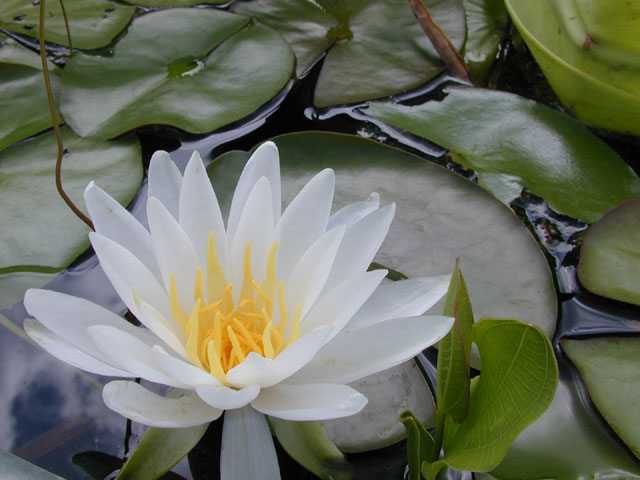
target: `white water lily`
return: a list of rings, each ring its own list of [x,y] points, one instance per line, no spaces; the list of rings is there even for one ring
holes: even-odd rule
[[[396,205],[379,206],[378,194],[331,213],[335,173],[327,168],[309,181],[282,213],[278,150],[270,141],[258,148],[245,166],[234,193],[226,229],[215,194],[199,155],[194,152],[182,176],[166,152],[155,152],[149,169],[148,230],[104,191],[90,183],[85,192],[85,201],[96,230],[89,237],[103,269],[119,296],[143,326],[135,326],[113,313],[82,298],[45,290],[30,289],[24,298],[27,311],[38,320],[26,319],[25,331],[48,352],[73,366],[101,375],[142,379],[180,389],[181,396],[161,396],[132,381],[116,380],[105,385],[102,396],[109,408],[135,421],[155,427],[185,427],[210,422],[225,413],[221,459],[222,478],[279,478],[276,455],[264,414],[288,420],[304,421],[331,419],[355,414],[365,406],[367,398],[345,384],[404,362],[445,336],[453,323],[449,317],[421,316],[446,293],[449,275],[427,277],[382,284],[386,270],[366,271],[389,229]]]

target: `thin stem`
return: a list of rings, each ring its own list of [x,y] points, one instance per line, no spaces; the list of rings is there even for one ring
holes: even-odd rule
[[[428,10],[420,0],[407,0],[409,5],[425,33],[428,37],[439,56],[447,65],[453,74],[460,79],[469,83],[474,84],[469,71],[465,63],[448,37],[433,20]]]
[[[52,91],[50,78],[46,55],[44,35],[45,15],[45,0],[40,0],[40,20],[39,33],[40,55],[42,63],[45,85],[48,101],[50,113],[57,142],[58,150],[55,171],[56,188],[59,194],[72,211],[85,223],[92,229],[94,229],[93,225],[90,219],[76,206],[63,189],[61,175],[62,160],[64,152],[64,148],[61,134],[58,122],[56,109]]]
[[[65,25],[70,52],[70,55],[73,54],[73,50],[72,39],[69,25],[63,0],[59,0],[62,13]]]

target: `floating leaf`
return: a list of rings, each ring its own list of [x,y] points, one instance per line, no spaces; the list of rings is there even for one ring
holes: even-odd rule
[[[626,302],[640,305],[640,200],[636,199],[627,202],[608,213],[589,229],[583,241],[580,253],[580,262],[578,266],[578,278],[585,288],[599,295]]]
[[[0,234],[0,297],[14,298],[20,294],[19,289],[44,283],[50,275],[64,268],[88,246],[88,229],[70,210],[56,191],[54,174],[57,149],[54,133],[48,133],[5,150],[0,159],[0,210],[2,214]],[[68,153],[64,155],[62,172],[63,184],[66,191],[78,206],[83,207],[82,193],[87,184],[93,180],[123,204],[127,204],[138,190],[142,177],[142,170],[140,148],[136,139],[131,137],[112,142],[97,142],[79,138],[67,129],[62,129],[64,144]],[[25,275],[10,275],[23,271]]]
[[[140,479],[151,480],[156,479],[173,468],[182,458],[186,456],[202,437],[207,430],[208,424],[203,424],[192,427],[164,429],[151,427],[147,429],[135,450],[119,472],[115,480],[136,480]]]
[[[0,450],[0,474],[3,477],[8,479],[13,478],[15,479],[20,478],[34,480],[64,480],[60,477],[44,470],[37,466],[21,458],[6,452]]]
[[[458,264],[456,263],[446,299],[443,314],[455,318],[455,322],[449,333],[438,344],[437,385],[437,427],[442,428],[447,414],[457,423],[461,423],[466,417],[468,412],[470,388],[470,356],[473,332],[474,319],[465,282]]]
[[[330,439],[319,422],[297,422],[268,417],[273,432],[282,446],[290,456],[314,474],[323,479],[330,479],[343,480],[353,478],[353,470],[335,445]]]
[[[22,301],[25,291],[30,288],[40,288],[45,285],[57,275],[57,273],[25,272],[13,272],[11,273],[0,274],[0,310],[10,307],[16,303]]]
[[[459,256],[476,318],[492,315],[515,318],[540,326],[549,337],[554,334],[556,318],[556,298],[552,279],[547,262],[530,233],[510,211],[477,185],[441,167],[416,156],[360,137],[322,132],[304,132],[284,135],[274,138],[280,152],[284,202],[289,200],[319,168],[330,167],[336,171],[336,191],[334,201],[336,207],[365,199],[373,191],[379,191],[382,203],[397,202],[397,212],[389,233],[376,258],[377,262],[412,277],[449,272]],[[224,210],[248,154],[240,152],[232,152],[219,158],[209,166],[209,172]],[[431,311],[438,314],[442,311],[444,302],[439,302]]]
[[[460,470],[488,471],[496,467],[504,457],[511,444],[520,433],[546,410],[553,399],[558,380],[558,369],[551,344],[542,331],[532,326],[515,320],[485,319],[474,325],[474,341],[477,345],[482,359],[482,370],[479,381],[472,394],[468,415],[465,421],[459,425],[448,417],[445,427],[443,446],[445,456],[436,465],[444,464]]]
[[[74,47],[86,49],[92,49],[102,47],[110,43],[113,38],[127,26],[136,11],[134,7],[118,5],[118,3],[106,0],[65,1],[65,10],[68,19]],[[3,0],[0,4],[0,28],[24,35],[38,38],[40,2],[31,0]],[[66,29],[59,0],[50,0],[46,2],[45,19],[45,37],[46,41],[68,46]]]
[[[535,480],[544,479],[567,480],[590,479],[640,479],[640,467],[633,457],[614,436],[595,411],[584,403],[587,397],[585,393],[578,390],[579,386],[569,373],[566,362],[560,361],[560,375],[561,379],[551,406],[538,420],[527,428],[513,443],[505,459],[490,475],[501,480]]]
[[[476,80],[482,82],[487,75],[497,55],[503,33],[508,23],[508,16],[503,0],[463,0],[467,30],[467,37],[464,47],[464,60]]]
[[[587,386],[592,400],[602,415],[635,455],[640,458],[640,410],[637,400],[640,396],[640,337],[605,337],[582,340],[563,340],[561,344],[564,351],[578,368]]]
[[[587,1],[567,0],[563,1],[547,0],[532,2],[525,0],[506,0],[506,5],[514,23],[563,105],[584,122],[591,125],[633,134],[640,135],[640,67],[639,30],[640,8],[637,3],[623,0]]]
[[[150,13],[136,19],[120,42],[116,46],[112,57],[92,56],[80,53],[73,56],[63,71],[61,109],[69,125],[80,135],[101,138],[110,138],[137,127],[148,124],[168,124],[193,133],[205,133],[240,119],[255,111],[279,92],[290,78],[293,68],[294,56],[286,42],[275,32],[263,26],[249,24],[249,19],[213,9],[169,9]]]
[[[14,40],[0,34],[0,88],[4,94],[0,98],[0,151],[16,142],[48,128],[52,125],[43,77],[41,61],[39,55],[20,45]],[[59,88],[59,79],[55,71],[56,69],[49,61],[49,67],[52,71],[51,78],[52,88],[56,102]]]
[[[259,0],[250,2],[236,2],[233,7],[235,12],[255,17],[281,32],[296,53],[298,76],[304,72],[327,50],[316,85],[314,104],[319,107],[355,102],[392,95],[421,85],[443,70],[444,66],[404,0],[356,0],[342,1],[320,0],[316,2],[293,0]],[[460,0],[426,0],[426,4],[435,20],[459,50],[465,37],[464,12]]]
[[[196,5],[205,4],[219,4],[226,3],[228,0],[123,0],[128,3],[138,5],[154,8],[179,7],[188,7]]]
[[[578,122],[563,114],[513,94],[475,88],[449,88],[446,99],[410,107],[386,103],[372,103],[365,113],[399,128],[428,139],[448,149],[454,160],[477,171],[479,183],[507,204],[518,196],[523,187],[546,199],[554,210],[591,222],[624,201],[640,195],[640,182],[631,169],[603,142]]]

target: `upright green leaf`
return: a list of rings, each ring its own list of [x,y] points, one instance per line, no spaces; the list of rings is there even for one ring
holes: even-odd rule
[[[135,450],[121,469],[115,480],[154,480],[173,468],[200,440],[208,428],[208,423],[193,427],[164,429],[151,427],[147,429]]]
[[[93,49],[108,45],[116,35],[124,29],[135,13],[135,7],[122,5],[108,0],[66,0],[64,4],[70,27],[73,45],[78,48]],[[0,5],[0,28],[24,35],[37,38],[38,34],[40,1],[28,0],[1,0]],[[48,0],[45,5],[45,41],[63,45],[68,45],[66,29],[59,0]]]
[[[139,126],[150,124],[166,124],[194,133],[207,133],[253,113],[283,89],[290,78],[294,67],[294,55],[284,39],[276,32],[262,25],[251,23],[248,18],[213,9],[182,8],[155,11],[136,18],[123,38],[116,44],[112,56],[100,56],[78,53],[71,58],[64,70],[62,78],[61,110],[68,124],[80,135],[105,139],[114,137]]]
[[[603,216],[600,220],[589,229],[583,241],[580,253],[580,261],[578,267],[578,278],[585,288],[599,295],[626,302],[640,305],[640,199],[635,199],[627,202]]]
[[[411,107],[386,103],[373,103],[365,112],[392,125],[428,139],[448,149],[454,160],[477,171],[479,183],[507,204],[519,195],[523,187],[544,198],[554,210],[592,223],[605,213],[625,201],[640,196],[640,180],[628,165],[601,140],[580,123],[568,116],[513,94],[482,89],[481,88],[448,88],[448,96],[443,101],[431,101]]]
[[[272,417],[267,417],[275,435],[282,446],[292,458],[319,477],[323,479],[347,480],[353,478],[352,468],[338,449],[328,436],[320,423],[312,421],[308,422],[298,422],[284,420]]]
[[[456,318],[454,324],[447,336],[438,343],[437,382],[437,427],[443,428],[446,416],[450,415],[455,423],[460,423],[466,418],[469,406],[470,378],[470,357],[474,320],[471,306],[465,282],[457,260],[445,302],[444,315]]]
[[[505,456],[511,444],[520,433],[546,410],[553,399],[558,380],[558,370],[552,347],[547,337],[536,327],[514,320],[485,319],[474,325],[474,340],[478,347],[482,361],[482,371],[477,385],[471,397],[468,417],[459,425],[447,418],[444,435],[444,458],[436,463],[462,470],[486,472],[496,467]]]
[[[587,386],[592,400],[602,415],[635,455],[640,459],[640,407],[637,402],[640,397],[640,337],[604,337],[581,340],[565,340],[561,342],[562,348],[579,370]]]
[[[423,461],[429,460],[433,456],[434,443],[434,439],[421,422],[409,411],[405,411],[399,416],[399,420],[405,427],[407,434],[407,451],[410,480],[421,480],[421,468]]]

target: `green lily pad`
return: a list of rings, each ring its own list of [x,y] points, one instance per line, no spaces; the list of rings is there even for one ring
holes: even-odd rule
[[[357,0],[341,1],[258,0],[250,2],[236,2],[232,8],[237,13],[253,16],[282,33],[296,53],[298,76],[304,72],[327,51],[316,85],[314,104],[319,107],[356,102],[395,94],[419,86],[443,70],[444,66],[404,0]],[[426,4],[435,20],[459,50],[462,46],[465,36],[464,11],[460,0],[426,0]]]
[[[587,124],[640,136],[640,53],[638,40],[640,28],[640,9],[636,3],[622,0],[608,1],[552,1],[506,0],[506,5],[513,21],[555,92],[566,108]]]
[[[565,340],[561,342],[562,348],[579,370],[587,386],[592,400],[605,419],[636,456],[640,458],[640,410],[637,400],[640,394],[640,337],[606,337],[583,340]]]
[[[549,337],[553,335],[556,322],[556,296],[549,267],[536,242],[529,232],[510,211],[477,185],[443,168],[414,155],[356,136],[322,132],[307,132],[282,135],[273,139],[280,152],[284,202],[288,202],[312,175],[327,166],[336,171],[335,208],[366,199],[370,192],[379,191],[382,203],[397,202],[397,212],[390,231],[375,260],[381,264],[413,277],[451,272],[459,256],[475,317],[480,318],[488,316],[514,318],[539,326]],[[243,152],[231,152],[214,161],[208,168],[224,212],[248,154]],[[431,313],[442,314],[444,299],[432,308]]]
[[[195,134],[209,132],[246,116],[255,111],[279,92],[291,76],[294,60],[293,52],[279,34],[264,26],[249,23],[247,18],[212,9],[169,9],[150,13],[136,19],[120,42],[116,45],[112,58],[77,54],[67,64],[62,77],[61,109],[68,123],[79,135],[106,139],[146,124],[168,124]]]
[[[608,213],[589,229],[583,241],[580,253],[580,261],[578,267],[578,278],[585,288],[599,295],[626,302],[640,305],[640,200],[636,199],[627,202]]]
[[[23,300],[25,291],[30,288],[41,288],[55,277],[58,273],[28,272],[23,272],[19,271],[4,274],[0,274],[0,310],[6,309]]]
[[[125,28],[135,13],[135,7],[123,6],[108,0],[65,1],[65,10],[68,19],[74,47],[86,49],[95,49],[109,44],[115,36]],[[32,37],[38,38],[40,2],[35,2],[31,0],[3,0],[0,4],[0,28]],[[50,0],[46,3],[45,22],[45,41],[68,46],[66,29],[59,0]]]
[[[89,245],[87,234],[89,230],[69,209],[56,191],[54,174],[57,149],[54,133],[48,133],[10,148],[3,152],[0,162],[0,209],[5,227],[0,230],[0,274],[23,272],[51,274],[64,268]],[[136,138],[128,137],[112,142],[98,142],[79,138],[67,129],[63,129],[63,137],[66,153],[63,159],[62,175],[64,188],[76,205],[83,209],[82,192],[89,182],[93,180],[123,204],[128,203],[138,190],[142,177],[141,152]],[[15,295],[16,284],[45,281],[41,278],[24,279],[29,275],[8,277],[2,276],[0,298],[8,291]]]
[[[374,103],[364,112],[396,127],[426,138],[448,149],[454,160],[477,171],[479,183],[507,204],[519,195],[523,187],[544,198],[554,210],[590,222],[596,221],[605,213],[626,200],[640,196],[640,181],[630,168],[601,140],[572,118],[529,100],[509,93],[461,87],[448,89],[448,95],[444,100],[427,102],[421,105],[409,107],[387,103]]]
[[[148,7],[155,8],[178,7],[190,7],[195,5],[206,4],[217,4],[226,3],[228,0],[123,0],[127,3]]]
[[[483,82],[487,75],[497,55],[503,33],[508,23],[508,15],[503,0],[463,0],[467,30],[467,38],[463,50],[465,63],[473,75],[476,81]]]
[[[0,34],[0,89],[4,93],[0,98],[0,151],[14,143],[46,129],[52,126],[43,76],[41,61],[39,55],[20,45],[14,40]],[[59,87],[59,78],[56,72],[57,68],[49,62],[51,85],[57,102]]]
[[[640,479],[640,466],[614,436],[594,410],[583,403],[585,395],[577,390],[578,386],[573,378],[568,378],[565,365],[560,362],[561,379],[551,406],[538,420],[524,430],[512,445],[505,459],[498,467],[491,472],[492,477],[501,480],[535,480],[544,479],[567,480],[592,479]]]

